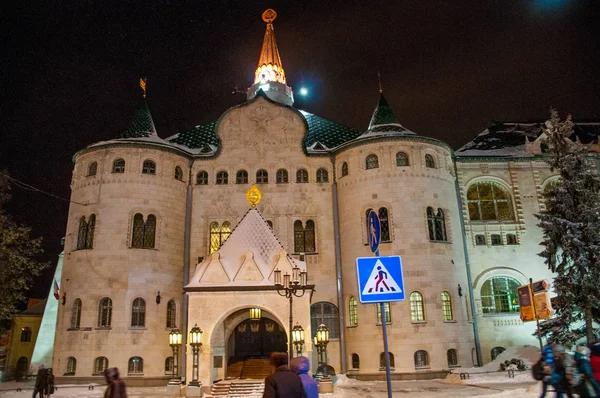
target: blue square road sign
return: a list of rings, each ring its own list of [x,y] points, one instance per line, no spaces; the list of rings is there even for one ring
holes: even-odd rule
[[[403,281],[402,264],[400,256],[383,256],[381,257],[362,257],[356,259],[359,299],[361,303],[376,303],[383,302],[400,301],[405,299],[404,285]]]

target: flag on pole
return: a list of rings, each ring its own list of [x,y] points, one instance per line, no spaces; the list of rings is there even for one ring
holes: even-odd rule
[[[146,80],[144,78],[140,78],[140,86],[142,89],[144,93],[143,94],[144,98],[146,98]]]
[[[60,297],[59,289],[59,286],[55,278],[54,281],[54,296],[58,301]]]

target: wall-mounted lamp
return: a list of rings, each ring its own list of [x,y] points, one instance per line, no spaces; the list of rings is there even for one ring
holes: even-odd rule
[[[463,293],[462,295],[462,286],[461,288],[460,284],[458,284],[458,293],[459,297],[462,297]]]
[[[157,305],[160,304],[161,300],[160,291],[157,291],[156,302]]]

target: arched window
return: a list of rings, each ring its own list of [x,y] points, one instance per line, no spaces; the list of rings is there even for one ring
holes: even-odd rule
[[[156,173],[156,165],[154,161],[150,160],[146,160],[143,162],[143,166],[142,173],[144,174],[148,174],[155,175]]]
[[[296,173],[296,182],[299,183],[307,183],[309,182],[307,170],[303,169],[298,169]]]
[[[468,188],[467,195],[467,201],[469,212],[470,221],[505,220],[514,220],[511,197],[507,190],[499,184],[492,182],[481,182],[472,185]]]
[[[451,297],[449,293],[445,291],[441,293],[441,295],[442,313],[444,322],[445,321],[450,321],[454,320],[453,315]]]
[[[422,350],[417,350],[414,355],[414,359],[415,369],[418,369],[429,368],[429,361],[428,354],[426,351]]]
[[[357,302],[357,301],[356,297],[352,296],[350,296],[349,301],[349,325],[352,326],[358,326]]]
[[[367,156],[366,161],[366,169],[372,169],[379,168],[379,165],[378,158],[375,154],[371,154]]]
[[[133,357],[129,359],[128,368],[128,374],[139,374],[143,373],[143,359],[140,357]]]
[[[32,332],[31,328],[27,327],[23,327],[21,330],[20,342],[31,342],[32,338]]]
[[[92,213],[86,223],[85,216],[81,217],[79,224],[77,247],[78,250],[87,249],[93,249],[93,243],[95,227],[95,222],[96,216]]]
[[[172,355],[171,357],[167,357],[165,360],[165,374],[167,375],[171,375],[173,374],[173,370],[174,362]]]
[[[486,240],[485,235],[479,234],[477,235],[475,235],[475,244],[478,245],[486,245]]]
[[[131,319],[131,327],[145,327],[145,313],[146,309],[145,304],[145,300],[141,298],[136,298],[133,302],[132,306]]]
[[[392,320],[391,319],[391,314],[390,303],[388,302],[384,302],[384,309],[386,324],[391,324]],[[376,307],[377,317],[377,324],[382,324],[381,309],[381,305],[377,303]]]
[[[99,303],[98,314],[98,328],[107,328],[111,326],[112,308],[112,300],[107,297],[101,299]]]
[[[519,312],[520,310],[517,288],[522,284],[515,279],[503,276],[498,276],[487,280],[482,285],[480,293],[483,313],[504,313]]]
[[[319,168],[317,171],[316,176],[316,180],[319,184],[320,183],[328,182],[328,171],[324,168]]]
[[[503,347],[493,347],[491,351],[491,358],[493,362],[501,353],[505,351],[505,348]]]
[[[77,362],[75,357],[68,357],[67,364],[67,366],[65,376],[74,376],[76,372],[76,368]]]
[[[136,248],[155,248],[156,217],[152,214],[149,214],[145,222],[144,222],[142,214],[136,213],[133,218],[132,239],[131,247]]]
[[[201,171],[197,173],[196,180],[196,184],[199,185],[207,185],[208,183],[208,172],[206,171]]]
[[[311,305],[311,330],[315,331],[320,324],[325,324],[329,330],[329,337],[338,339],[340,335],[339,326],[339,315],[337,307],[333,304],[328,302],[319,302]]]
[[[449,367],[454,367],[458,366],[457,350],[455,349],[449,349],[447,352],[447,362]]]
[[[256,183],[259,184],[264,184],[268,183],[268,172],[266,171],[267,170],[261,169],[257,171],[256,176]]]
[[[354,353],[352,353],[352,369],[356,369],[356,370],[360,369],[360,359],[358,354]]]
[[[178,166],[176,166],[174,172],[174,177],[176,180],[183,181],[183,174],[182,169]]]
[[[221,185],[229,184],[228,183],[228,173],[225,171],[220,171],[217,173],[216,180],[216,184]]]
[[[502,245],[502,241],[501,236],[500,234],[492,234],[490,235],[491,239],[491,245],[494,246],[498,246]]]
[[[94,362],[94,369],[93,373],[96,374],[103,374],[104,372],[108,367],[108,359],[105,357],[97,357]]]
[[[316,251],[315,240],[315,223],[311,220],[307,220],[305,228],[302,223],[299,219],[294,222],[294,253],[312,253]]]
[[[176,304],[174,300],[170,300],[167,304],[167,308],[166,327],[170,329],[175,328],[176,328]]]
[[[279,184],[283,184],[288,183],[288,174],[287,170],[283,169],[279,169],[276,173],[276,183]]]
[[[97,173],[97,162],[91,162],[88,168],[88,176],[95,176]]]
[[[342,177],[347,176],[349,171],[348,168],[348,164],[347,162],[343,162],[341,168],[341,175]]]
[[[398,167],[410,166],[409,165],[409,159],[407,154],[403,152],[398,152],[396,155],[396,163]]]
[[[436,214],[432,207],[427,207],[427,215],[429,234],[430,241],[439,241],[446,242],[447,240],[445,221],[445,217],[444,213],[442,209],[438,209]]]
[[[87,223],[84,215],[80,218],[78,234],[77,246],[77,250],[80,250],[85,248],[86,237],[87,231]]]
[[[423,297],[420,292],[415,291],[410,294],[410,297],[411,319],[412,322],[420,322],[425,321],[424,314],[424,306]]]
[[[247,184],[248,182],[248,174],[246,170],[238,170],[236,174],[236,184]]]
[[[429,154],[426,154],[425,157],[425,164],[426,168],[436,168],[436,166],[435,161],[433,156]]]
[[[387,207],[381,207],[377,212],[380,222],[380,237],[382,242],[390,242],[391,240],[390,227],[388,211]],[[366,225],[367,237],[371,232],[369,222],[368,223],[369,217],[369,213],[374,209],[368,209],[365,213],[365,219],[367,223]]]
[[[219,249],[229,236],[231,233],[231,225],[229,222],[225,221],[220,227],[217,221],[210,224],[210,252],[211,254]]]
[[[118,159],[113,162],[113,166],[112,171],[114,173],[124,173],[125,171],[125,160],[123,159]]]
[[[81,299],[77,298],[73,301],[73,305],[71,311],[71,320],[70,329],[78,329],[80,328],[80,324],[81,314],[82,303]]]
[[[385,352],[381,352],[380,355],[380,370],[385,370],[386,368]],[[395,368],[395,361],[394,354],[390,352],[388,352],[389,356],[390,366],[390,368]]]

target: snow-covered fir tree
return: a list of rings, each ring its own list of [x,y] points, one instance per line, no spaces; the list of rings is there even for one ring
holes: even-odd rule
[[[547,337],[549,342],[564,344],[573,344],[584,336],[589,344],[595,340],[595,335],[598,330],[598,313],[600,298],[600,179],[598,173],[598,160],[589,156],[586,146],[569,140],[573,133],[573,126],[570,115],[562,122],[557,111],[551,109],[551,117],[546,123],[544,131],[550,155],[548,162],[553,170],[557,170],[561,178],[545,192],[546,209],[536,216],[540,221],[539,225],[542,229],[544,238],[541,244],[544,248],[540,255],[548,266],[556,275],[553,282],[554,290],[557,296],[553,301],[556,316],[540,323],[541,333]]]

